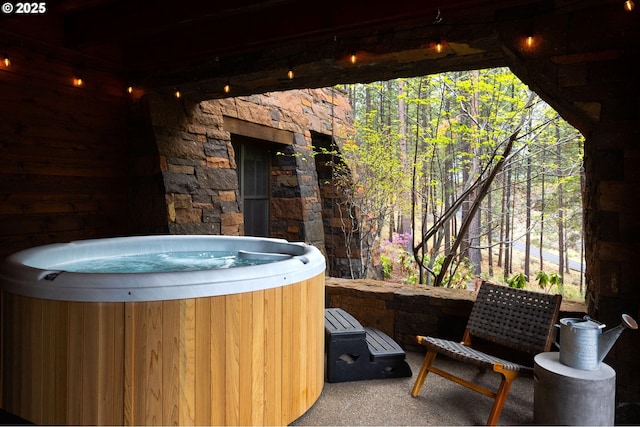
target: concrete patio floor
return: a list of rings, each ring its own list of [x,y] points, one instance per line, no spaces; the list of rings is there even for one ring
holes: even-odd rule
[[[321,396],[314,405],[291,425],[296,426],[357,426],[361,425],[394,426],[422,425],[427,426],[445,426],[485,425],[493,402],[490,398],[477,393],[434,374],[429,374],[420,395],[415,398],[410,395],[411,390],[423,359],[423,354],[407,352],[407,360],[413,372],[412,377],[394,379],[372,380],[337,383],[325,383]],[[500,418],[498,425],[529,425],[533,423],[533,409],[534,379],[520,376],[514,381]],[[475,367],[462,364],[439,355],[434,364],[489,386],[495,390],[500,380],[500,375],[493,372],[482,373]]]

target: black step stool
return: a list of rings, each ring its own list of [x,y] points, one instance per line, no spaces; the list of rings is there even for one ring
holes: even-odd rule
[[[394,340],[378,329],[362,326],[355,318],[345,311],[339,308],[327,308],[325,312],[325,349],[327,357],[327,381],[331,383],[372,379],[378,379],[408,377],[412,376],[411,370],[405,359],[406,354]]]

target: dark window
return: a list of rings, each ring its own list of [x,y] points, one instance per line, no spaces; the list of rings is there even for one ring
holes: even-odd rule
[[[269,210],[270,202],[270,150],[266,147],[245,143],[238,143],[234,138],[234,147],[236,154],[236,161],[240,186],[240,193],[244,215],[244,235],[251,236],[269,237],[270,212]]]

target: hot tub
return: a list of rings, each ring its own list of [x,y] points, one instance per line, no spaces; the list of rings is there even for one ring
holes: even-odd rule
[[[38,247],[15,253],[0,264],[0,285],[2,289],[2,408],[37,424],[156,425],[287,425],[301,415],[317,400],[324,382],[324,256],[313,246],[276,239],[218,236],[144,236],[79,241]],[[103,259],[124,256],[188,252],[222,251],[250,261],[247,266],[203,270],[148,272],[71,272],[67,267],[71,261]]]

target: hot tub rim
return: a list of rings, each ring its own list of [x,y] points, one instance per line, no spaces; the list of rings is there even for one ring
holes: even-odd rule
[[[300,242],[291,242],[281,239],[244,236],[188,235],[155,235],[151,236],[132,236],[81,240],[65,243],[56,243],[30,248],[14,253],[0,263],[0,289],[19,295],[43,299],[85,302],[132,302],[182,299],[236,294],[284,286],[309,279],[325,272],[326,268],[325,258],[316,247]],[[134,242],[138,248],[142,242],[165,245],[167,241],[173,241],[172,249],[193,243],[204,244],[221,243],[225,242],[244,247],[258,247],[263,243],[269,248],[288,249],[291,258],[260,265],[237,267],[230,269],[148,273],[74,273],[52,268],[40,268],[26,265],[24,261],[47,252],[73,249],[71,253],[93,246],[107,245],[111,251],[115,245]],[[148,250],[149,254],[159,250]]]

